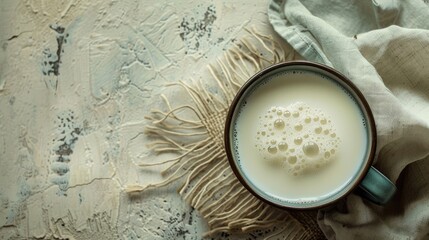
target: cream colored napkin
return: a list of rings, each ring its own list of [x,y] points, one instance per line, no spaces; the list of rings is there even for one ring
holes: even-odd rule
[[[429,239],[429,77],[429,1],[364,0],[360,1],[330,0],[273,0],[269,6],[268,15],[274,29],[306,59],[327,64],[337,69],[350,78],[360,89],[368,100],[375,116],[378,138],[377,155],[375,166],[397,185],[398,191],[393,200],[385,206],[378,206],[354,194],[348,196],[346,200],[332,209],[319,211],[319,224],[328,239]]]

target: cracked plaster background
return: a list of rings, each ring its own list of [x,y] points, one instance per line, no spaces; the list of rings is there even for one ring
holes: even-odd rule
[[[244,31],[245,27],[257,27],[270,30],[265,15],[267,1],[183,1],[106,1],[98,0],[92,1],[0,0],[0,239],[202,239],[202,233],[207,230],[204,222],[195,211],[179,198],[174,186],[146,193],[141,196],[129,197],[122,190],[123,186],[136,183],[145,184],[160,180],[155,168],[141,169],[136,165],[144,160],[159,158],[148,151],[145,145],[148,140],[142,132],[145,124],[143,117],[153,108],[160,106],[160,93],[175,97],[177,102],[185,102],[170,90],[166,91],[164,85],[175,81],[203,78],[206,65],[216,60]],[[240,236],[218,235],[213,239],[255,239],[264,233],[256,232]]]

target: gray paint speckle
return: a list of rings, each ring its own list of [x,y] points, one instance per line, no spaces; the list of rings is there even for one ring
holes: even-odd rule
[[[76,123],[74,112],[70,110],[68,110],[58,115],[55,124],[57,128],[56,138],[54,140],[53,156],[51,158],[51,169],[54,173],[54,177],[52,178],[52,182],[58,186],[60,191],[59,194],[66,195],[66,192],[69,185],[69,163],[71,160],[75,144],[82,132],[81,125]]]
[[[68,33],[65,32],[65,28],[57,25],[50,25],[49,27],[54,31],[56,32],[56,42],[57,44],[55,52],[51,52],[50,48],[46,48],[43,52],[44,56],[44,58],[42,66],[42,73],[45,75],[50,75],[52,74],[56,76],[60,75],[59,68],[60,70],[61,59],[63,52],[64,54],[64,49],[63,45],[68,42],[67,41]]]
[[[184,16],[179,26],[180,30],[180,36],[183,42],[184,41],[187,48],[187,53],[192,53],[198,51],[202,42],[204,38],[210,39],[213,28],[214,23],[217,18],[216,12],[216,8],[213,4],[207,7],[204,13],[199,13],[197,10],[197,14],[191,14]],[[201,8],[201,5],[198,6]]]

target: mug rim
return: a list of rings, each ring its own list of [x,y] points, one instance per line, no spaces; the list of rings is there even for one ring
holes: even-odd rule
[[[377,138],[376,131],[376,127],[374,117],[370,107],[365,97],[355,84],[344,75],[337,70],[324,64],[301,60],[295,60],[291,61],[286,61],[271,65],[259,71],[251,77],[240,87],[229,107],[225,123],[224,136],[224,143],[228,161],[235,175],[242,185],[254,196],[268,204],[282,209],[291,210],[312,210],[321,209],[330,206],[343,199],[355,190],[363,180],[373,163],[375,156]],[[282,205],[264,198],[250,187],[238,169],[237,162],[234,158],[232,152],[230,136],[233,118],[238,105],[245,93],[255,82],[264,79],[263,76],[277,69],[292,66],[307,66],[318,69],[333,75],[350,88],[357,97],[364,111],[365,116],[368,120],[367,124],[370,128],[369,131],[372,137],[370,144],[369,143],[370,150],[365,164],[357,177],[353,179],[352,186],[340,196],[325,203],[316,206],[298,207]]]

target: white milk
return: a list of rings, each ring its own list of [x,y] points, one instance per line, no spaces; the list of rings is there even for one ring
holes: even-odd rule
[[[296,202],[316,201],[330,196],[336,193],[349,183],[362,166],[362,162],[367,153],[368,143],[368,134],[362,112],[355,101],[344,88],[329,78],[307,71],[300,70],[279,73],[258,87],[244,100],[235,123],[236,133],[236,138],[233,142],[235,156],[238,160],[238,165],[248,182],[254,185],[255,190],[279,201]]]

